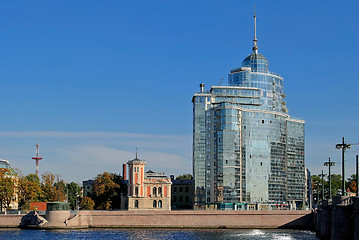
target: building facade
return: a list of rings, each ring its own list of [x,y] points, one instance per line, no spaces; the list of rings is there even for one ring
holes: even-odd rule
[[[127,206],[128,210],[171,210],[171,179],[167,177],[164,173],[157,173],[150,170],[145,173],[145,168],[146,162],[137,158],[136,154],[136,158],[132,160],[127,163],[129,176],[128,181],[128,202]]]
[[[194,195],[193,197],[194,189],[194,179],[174,179],[174,175],[171,175],[172,186],[171,189],[171,207],[173,210],[186,209],[193,209],[194,201]]]
[[[197,206],[203,206],[207,204],[236,204],[240,203],[255,204],[260,204],[268,209],[273,209],[280,204],[286,204],[297,207],[304,203],[306,199],[304,153],[304,120],[292,118],[288,113],[283,85],[283,79],[279,74],[270,72],[268,60],[258,52],[257,40],[255,35],[252,48],[253,52],[244,59],[241,67],[231,70],[228,76],[228,86],[212,86],[209,91],[205,91],[204,84],[200,84],[200,91],[193,96],[193,174],[195,181],[195,202]]]
[[[95,180],[91,179],[84,181],[83,182],[83,190],[82,188],[83,193],[83,197],[92,197],[93,195]]]

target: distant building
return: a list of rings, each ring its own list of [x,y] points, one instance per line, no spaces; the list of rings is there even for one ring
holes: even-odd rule
[[[0,169],[5,169],[9,170],[9,174],[6,175],[6,176],[14,179],[15,180],[15,184],[17,184],[18,180],[18,178],[17,174],[11,167],[8,160],[0,159]],[[17,191],[14,199],[12,203],[11,201],[10,208],[13,209],[18,209],[18,196]],[[3,205],[1,206],[0,207],[2,209],[4,209],[5,206]]]
[[[171,175],[172,186],[171,189],[171,206],[173,210],[184,209],[193,209],[194,191],[194,180],[192,179],[174,179],[174,175]]]
[[[146,162],[137,158],[137,153],[136,158],[132,160],[127,162],[129,175],[128,182],[128,194],[127,198],[128,202],[127,207],[128,210],[171,210],[171,180],[163,173],[159,173],[151,171],[144,172]],[[125,175],[123,179],[127,179]]]
[[[306,208],[311,209],[313,208],[313,193],[312,186],[311,173],[307,167],[306,170],[305,174],[306,180],[306,187],[307,191],[306,198]]]
[[[47,209],[47,202],[30,202],[30,211],[46,211]]]
[[[90,180],[83,181],[83,197],[92,197],[94,189],[94,186],[95,180],[89,179]]]

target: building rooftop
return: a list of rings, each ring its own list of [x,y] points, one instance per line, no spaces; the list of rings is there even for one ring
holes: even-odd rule
[[[143,160],[138,159],[136,155],[136,158],[132,160],[128,161],[127,165],[128,164],[145,164],[147,163]]]
[[[246,57],[243,61],[244,62],[250,60],[264,60],[268,61],[266,57],[265,57],[261,54],[253,52],[254,53],[252,53]]]
[[[9,170],[11,175],[17,175],[16,173],[11,167],[8,160],[0,159],[0,168],[8,169]]]
[[[153,172],[152,170],[147,170],[149,171],[145,172],[145,178],[159,178],[163,179],[164,178],[168,178],[166,174],[164,173]]]

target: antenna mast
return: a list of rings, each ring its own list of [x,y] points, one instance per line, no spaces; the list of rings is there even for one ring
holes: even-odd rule
[[[254,36],[253,43],[253,47],[252,49],[254,53],[258,53],[257,39],[256,34],[256,6],[254,2]]]
[[[39,157],[39,145],[37,142],[36,147],[36,157],[31,158],[34,159],[36,163],[36,174],[38,177],[39,165],[39,160],[44,159],[41,157]]]

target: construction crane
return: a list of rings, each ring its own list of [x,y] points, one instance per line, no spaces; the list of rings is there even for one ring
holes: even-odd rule
[[[36,174],[38,177],[39,165],[39,160],[42,160],[43,158],[39,156],[39,145],[37,142],[36,147],[36,157],[31,158],[34,160],[35,160],[36,164]]]

